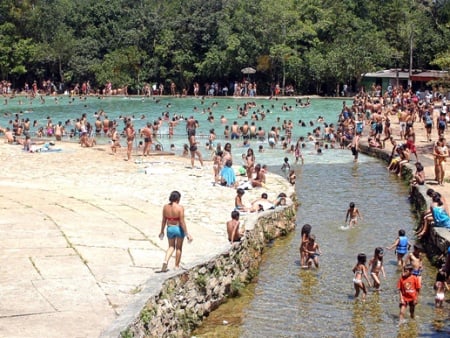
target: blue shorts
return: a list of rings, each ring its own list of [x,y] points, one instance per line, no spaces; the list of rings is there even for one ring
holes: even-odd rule
[[[169,239],[178,238],[184,238],[185,236],[184,232],[181,226],[179,225],[168,225],[167,228],[167,236]]]
[[[412,275],[417,276],[421,276],[422,272],[422,269],[415,269],[412,271]]]

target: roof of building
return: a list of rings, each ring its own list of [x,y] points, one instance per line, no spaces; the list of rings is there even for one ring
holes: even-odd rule
[[[383,78],[396,79],[397,77],[400,79],[410,79],[409,72],[402,69],[388,69],[386,70],[382,70],[375,72],[371,72],[363,74],[362,73],[362,77],[367,78]],[[413,70],[413,74],[411,76],[411,81],[417,81],[426,82],[449,76],[448,71],[431,70],[425,71],[417,70]]]

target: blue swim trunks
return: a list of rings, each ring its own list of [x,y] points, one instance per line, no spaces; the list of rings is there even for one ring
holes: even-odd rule
[[[417,276],[421,276],[422,272],[422,269],[415,269],[412,271],[412,275]]]
[[[181,226],[177,225],[169,225],[171,226],[167,226],[167,236],[169,239],[178,238],[184,238],[185,236],[184,232]]]

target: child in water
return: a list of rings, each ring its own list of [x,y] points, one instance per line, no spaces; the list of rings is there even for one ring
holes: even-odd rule
[[[361,214],[358,209],[358,208],[355,207],[355,203],[353,202],[352,201],[349,205],[349,208],[346,215],[345,222],[347,224],[348,219],[349,221],[348,225],[350,229],[351,228],[354,226],[357,226],[358,222],[358,218],[361,218],[361,221],[363,218]]]
[[[290,166],[288,157],[286,157],[285,156],[284,161],[281,168],[282,171],[289,172],[290,168],[291,168]]]
[[[296,175],[294,170],[291,170],[289,174],[289,179],[288,177],[290,184],[294,186],[296,181]]]
[[[403,269],[402,275],[399,280],[397,284],[397,288],[399,291],[400,307],[399,321],[401,325],[404,321],[404,317],[407,307],[409,306],[410,315],[413,320],[415,316],[415,307],[418,302],[418,297],[421,288],[421,284],[419,280],[416,276],[412,275],[413,265],[407,264]]]
[[[307,247],[309,243],[309,239],[311,231],[311,225],[307,224],[303,225],[303,226],[301,230],[301,241],[299,250],[300,252],[300,264],[302,268],[307,268],[306,262],[308,256],[307,251]]]
[[[309,269],[312,266],[313,262],[316,268],[320,267],[319,266],[319,262],[318,257],[321,253],[319,245],[315,240],[315,235],[311,234],[309,237],[308,245],[307,243],[306,247],[305,252],[307,255],[306,264]]]
[[[373,280],[373,285],[376,289],[378,292],[380,289],[380,284],[381,286],[380,277],[380,271],[384,278],[386,278],[385,272],[383,264],[383,257],[384,253],[383,248],[379,247],[378,247],[376,248],[375,249],[374,256],[369,262],[369,266],[370,274]]]
[[[410,248],[411,244],[410,244],[408,239],[405,234],[405,230],[401,229],[398,232],[398,236],[392,245],[385,249],[392,250],[395,246],[396,250],[395,250],[397,257],[397,262],[398,266],[403,267],[404,263],[403,259],[404,257],[408,252]]]
[[[365,278],[369,285],[370,287],[371,285],[370,281],[368,277],[366,264],[367,258],[367,257],[364,253],[360,253],[357,257],[357,262],[356,264],[352,270],[354,274],[353,283],[355,290],[355,297],[356,299],[359,295],[360,291],[362,291],[363,292],[362,299],[364,301],[366,297],[367,293],[367,289],[366,286],[363,281],[363,277]]]
[[[439,270],[436,276],[436,280],[434,285],[435,293],[436,291],[435,298],[435,308],[439,308],[443,307],[443,305],[445,298],[445,291],[449,291],[449,287],[447,283],[446,284],[447,275],[445,271]]]

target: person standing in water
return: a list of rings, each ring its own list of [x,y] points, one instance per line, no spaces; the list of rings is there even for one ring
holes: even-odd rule
[[[349,205],[349,208],[346,215],[345,222],[347,224],[348,219],[349,221],[348,225],[350,229],[351,228],[354,226],[357,226],[358,222],[358,216],[362,220],[363,218],[358,208],[355,207],[355,203],[353,202],[352,201]]]
[[[357,132],[354,137],[353,137],[351,142],[348,147],[349,148],[350,148],[354,157],[354,162],[357,162],[358,160],[359,149],[360,133]]]
[[[384,252],[383,248],[379,247],[378,246],[375,250],[373,258],[369,261],[369,268],[370,274],[373,280],[373,285],[378,292],[380,289],[381,282],[380,281],[380,273],[382,274],[385,279],[387,277],[386,276],[383,264],[383,260]]]
[[[181,259],[184,237],[186,237],[190,243],[193,239],[192,236],[188,233],[184,217],[184,207],[179,204],[182,195],[177,191],[172,191],[169,198],[169,203],[164,206],[162,218],[161,229],[159,236],[161,240],[164,238],[164,230],[167,225],[167,234],[169,247],[166,252],[165,259],[162,266],[161,272],[166,272],[167,270],[169,261],[174,251],[176,251],[175,260],[175,269],[179,269]]]
[[[316,235],[312,234],[309,236],[309,240],[307,245],[305,251],[307,255],[306,262],[307,267],[310,268],[314,262],[315,267],[318,268],[319,266],[319,261],[318,257],[321,255],[321,251],[319,245],[315,240],[315,236]]]
[[[371,285],[370,281],[368,277],[366,264],[367,258],[366,254],[360,253],[357,257],[357,262],[355,266],[354,266],[352,270],[354,274],[353,283],[355,290],[355,298],[358,298],[360,292],[362,291],[362,299],[364,302],[367,294],[367,289],[365,284],[363,280],[363,276],[366,280],[370,287]]]
[[[310,224],[304,224],[301,230],[301,241],[299,250],[300,252],[300,264],[302,268],[306,268],[307,267],[306,262],[308,256],[307,252],[307,248],[311,231],[312,228]]]
[[[407,237],[406,236],[405,230],[401,229],[398,232],[398,236],[392,245],[386,248],[386,249],[391,250],[396,247],[397,262],[398,266],[403,267],[404,263],[403,259],[406,254],[407,254],[410,247],[411,246]]]
[[[399,301],[400,305],[399,322],[401,325],[404,321],[404,316],[407,308],[409,305],[410,315],[413,320],[415,317],[415,307],[418,302],[418,297],[420,292],[421,286],[420,280],[412,274],[413,266],[407,263],[403,269],[402,275],[398,281],[397,286],[398,291],[399,289]]]

